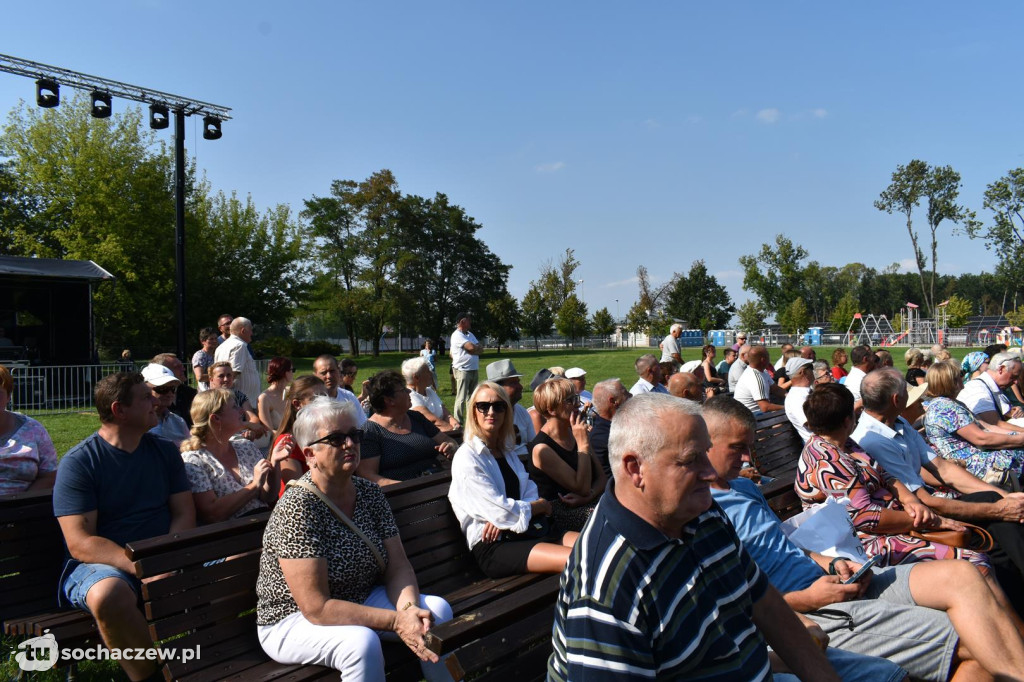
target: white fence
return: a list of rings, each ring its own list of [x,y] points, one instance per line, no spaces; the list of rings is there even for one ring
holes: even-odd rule
[[[46,414],[69,413],[92,409],[94,405],[93,391],[96,383],[104,377],[115,372],[130,370],[141,370],[145,363],[104,363],[84,365],[34,366],[14,361],[6,365],[11,372],[14,384],[10,401],[9,409],[34,414]],[[269,360],[257,360],[262,383]],[[193,374],[189,368],[186,372],[191,383],[195,383]]]

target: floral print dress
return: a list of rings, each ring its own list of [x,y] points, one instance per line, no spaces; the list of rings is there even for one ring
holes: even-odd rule
[[[926,436],[936,452],[944,458],[964,463],[968,471],[979,478],[983,478],[989,469],[997,469],[1014,472],[1019,477],[1024,467],[1024,450],[985,450],[972,444],[957,434],[958,430],[978,421],[966,406],[955,400],[944,397],[937,397],[929,403],[925,417]]]
[[[815,434],[805,446],[799,462],[795,489],[805,508],[824,501],[829,497],[837,498],[848,497],[851,501],[848,510],[853,524],[868,556],[881,555],[879,566],[891,566],[906,562],[936,559],[967,559],[986,574],[989,567],[987,555],[967,549],[955,548],[902,534],[880,535],[875,532],[881,517],[881,512],[887,509],[902,511],[903,507],[891,489],[895,480],[851,439],[842,450]]]

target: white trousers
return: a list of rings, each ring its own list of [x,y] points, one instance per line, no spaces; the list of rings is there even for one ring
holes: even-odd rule
[[[297,611],[273,625],[258,626],[258,636],[263,650],[275,661],[286,664],[321,665],[340,671],[344,682],[385,682],[384,659],[380,643],[381,637],[398,640],[396,633],[380,632],[363,626],[347,625],[328,626],[312,624]],[[448,603],[438,596],[420,595],[420,607],[432,611],[435,625],[451,619],[453,614]],[[429,682],[448,682],[452,680],[442,659],[437,663],[420,662],[425,679]],[[396,606],[389,600],[384,586],[377,586],[362,605],[394,610]]]

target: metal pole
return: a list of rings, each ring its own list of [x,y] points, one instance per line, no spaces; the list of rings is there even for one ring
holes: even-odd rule
[[[184,147],[185,127],[185,112],[181,109],[175,109],[175,196],[176,280],[177,312],[178,331],[177,338],[177,355],[183,362],[186,358],[186,317],[185,252],[185,151]]]

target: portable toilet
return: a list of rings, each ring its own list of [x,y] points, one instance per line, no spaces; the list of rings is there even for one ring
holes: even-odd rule
[[[822,345],[822,327],[809,327],[806,333],[807,344],[813,346]]]

